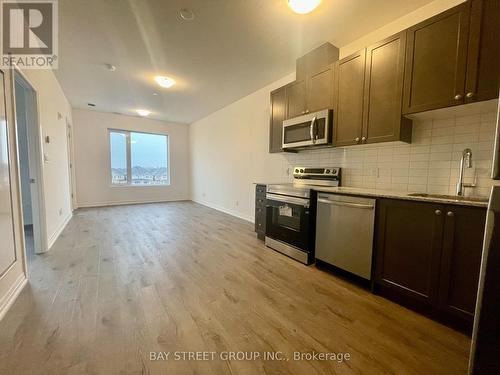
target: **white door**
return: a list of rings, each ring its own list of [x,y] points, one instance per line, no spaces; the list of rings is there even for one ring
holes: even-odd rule
[[[12,88],[12,71],[0,70],[0,318],[6,310],[10,297],[15,294],[16,290],[24,280],[26,276],[21,212],[21,198],[19,184],[19,172],[17,162],[17,152],[16,148]]]

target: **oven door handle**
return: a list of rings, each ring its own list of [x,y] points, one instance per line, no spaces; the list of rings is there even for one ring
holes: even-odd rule
[[[280,202],[293,204],[302,206],[308,208],[310,204],[310,203],[309,199],[307,199],[296,197],[283,196],[275,194],[269,193],[266,194],[266,199]]]

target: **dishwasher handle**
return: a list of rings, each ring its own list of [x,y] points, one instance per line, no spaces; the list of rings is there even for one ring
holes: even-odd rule
[[[333,201],[329,199],[322,198],[318,198],[318,202],[321,203],[329,204],[339,206],[352,208],[365,209],[374,209],[374,205],[366,204],[355,203],[339,201]]]

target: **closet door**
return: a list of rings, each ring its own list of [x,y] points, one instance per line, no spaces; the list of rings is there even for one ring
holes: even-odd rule
[[[17,161],[16,136],[15,129],[13,97],[12,92],[12,71],[0,69],[0,317],[5,312],[9,302],[16,294],[26,277],[26,272],[24,256],[24,246],[20,203],[19,172]]]

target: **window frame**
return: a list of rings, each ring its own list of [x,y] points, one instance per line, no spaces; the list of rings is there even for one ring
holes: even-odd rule
[[[170,186],[171,182],[170,169],[170,138],[168,134],[164,133],[160,133],[140,131],[122,129],[108,128],[108,173],[109,183],[112,188],[128,187],[138,188],[142,188],[163,187]],[[143,185],[134,185],[132,182],[132,161],[131,133],[145,134],[149,135],[162,136],[166,139],[165,145],[167,153],[167,158],[166,162],[167,168],[167,181],[161,184]],[[120,133],[124,135],[126,140],[126,156],[127,182],[122,184],[113,183],[111,148],[111,133]]]

